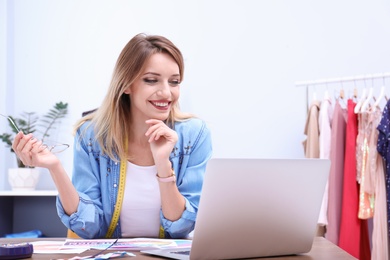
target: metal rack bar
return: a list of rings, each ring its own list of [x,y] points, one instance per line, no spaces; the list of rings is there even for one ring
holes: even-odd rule
[[[390,72],[386,72],[384,73],[378,73],[374,74],[360,75],[349,77],[331,78],[327,79],[323,79],[307,81],[299,81],[295,82],[295,86],[299,87],[301,86],[305,86],[305,87],[323,84],[327,84],[338,83],[353,81],[367,80],[381,78],[386,78],[390,77]]]

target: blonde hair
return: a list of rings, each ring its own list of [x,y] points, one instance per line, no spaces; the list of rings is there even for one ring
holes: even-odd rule
[[[150,56],[156,53],[165,53],[171,56],[178,64],[180,76],[180,83],[183,79],[184,69],[184,64],[183,57],[179,49],[170,41],[164,37],[155,35],[138,34],[128,42],[118,57],[108,91],[100,107],[95,111],[80,119],[75,126],[75,132],[86,121],[91,120],[94,126],[95,136],[97,140],[102,148],[102,152],[112,159],[116,161],[115,155],[118,155],[120,159],[128,158],[125,141],[129,138],[128,134],[132,126],[129,119],[131,114],[130,107],[130,96],[124,93],[127,88],[132,85],[135,80],[140,77],[146,63]],[[180,111],[177,100],[172,107],[166,122],[172,128],[175,121],[181,121],[192,117],[192,115]]]

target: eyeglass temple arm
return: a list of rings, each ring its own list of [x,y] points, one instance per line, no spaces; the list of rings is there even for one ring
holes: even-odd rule
[[[4,114],[0,114],[2,116],[8,119],[9,123],[10,122],[17,132],[20,132],[21,131],[17,126],[15,122],[13,121],[11,117],[3,115]]]
[[[8,118],[9,122],[13,125],[16,131],[19,132],[21,131],[17,126],[13,120],[9,117]]]

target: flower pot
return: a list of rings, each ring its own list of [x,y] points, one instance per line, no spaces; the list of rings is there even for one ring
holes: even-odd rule
[[[8,179],[9,183],[11,186],[12,190],[18,191],[25,190],[23,191],[30,190],[35,190],[35,188],[38,182],[40,174],[39,170],[34,168],[12,168],[8,170]]]

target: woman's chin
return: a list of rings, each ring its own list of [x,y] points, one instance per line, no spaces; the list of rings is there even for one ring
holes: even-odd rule
[[[168,119],[169,115],[168,113],[166,114],[159,114],[151,115],[151,117],[149,118],[154,119],[164,121]]]

